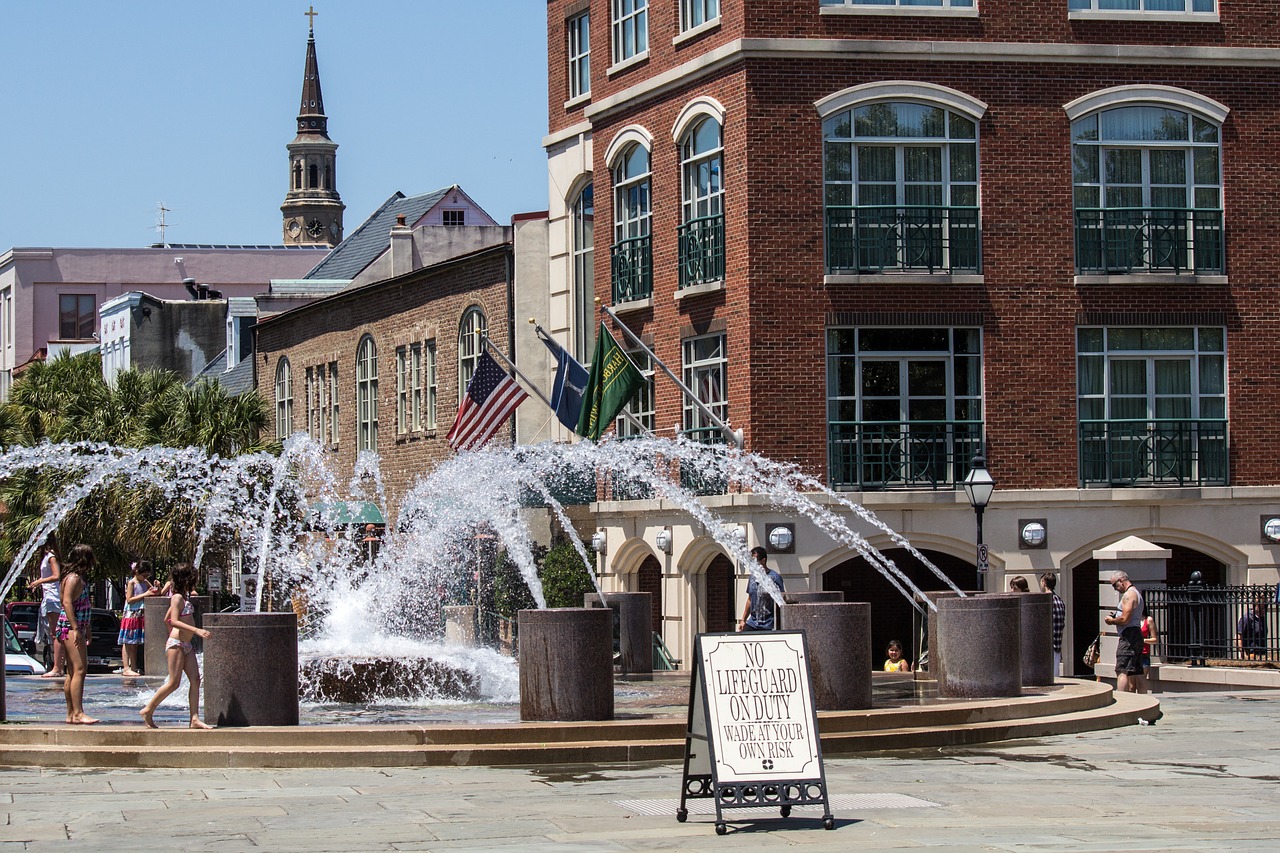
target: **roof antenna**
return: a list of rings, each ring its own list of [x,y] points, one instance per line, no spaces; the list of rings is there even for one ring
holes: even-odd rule
[[[166,237],[166,229],[168,226],[165,219],[165,214],[172,211],[165,207],[163,201],[157,203],[158,217],[158,221],[155,227],[156,231],[160,234],[160,248],[168,248]]]

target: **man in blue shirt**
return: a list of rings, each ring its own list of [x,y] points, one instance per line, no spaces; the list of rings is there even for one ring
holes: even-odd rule
[[[738,631],[765,631],[774,630],[776,623],[776,604],[773,598],[763,587],[753,573],[748,583],[747,590],[748,599],[738,626]],[[760,568],[777,587],[780,593],[783,589],[783,582],[779,573],[767,567],[767,552],[765,548],[758,546],[751,550],[751,555],[757,562]]]

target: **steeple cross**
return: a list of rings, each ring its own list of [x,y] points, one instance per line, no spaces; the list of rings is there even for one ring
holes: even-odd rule
[[[314,11],[314,7],[309,5],[309,11],[303,14],[309,17],[309,27],[313,32],[314,28],[314,17],[320,14]]]

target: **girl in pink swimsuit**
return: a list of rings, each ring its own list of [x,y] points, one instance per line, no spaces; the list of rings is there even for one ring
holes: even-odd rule
[[[168,673],[166,681],[140,712],[144,722],[149,728],[158,728],[152,717],[159,704],[179,687],[183,673],[187,675],[189,687],[190,728],[210,729],[199,717],[200,674],[198,660],[190,642],[194,635],[207,639],[210,635],[210,631],[192,625],[194,610],[189,598],[196,584],[196,572],[190,564],[178,564],[171,574],[174,591],[164,620],[170,631],[165,647]]]

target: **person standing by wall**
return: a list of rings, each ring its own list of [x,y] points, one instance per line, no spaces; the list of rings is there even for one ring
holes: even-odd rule
[[[748,600],[737,626],[737,631],[765,631],[774,630],[776,623],[776,602],[753,575],[748,583],[747,590]],[[783,580],[778,572],[767,567],[767,552],[763,547],[757,546],[750,551],[751,555],[757,562],[762,570],[778,588],[780,593],[783,589]]]
[[[1051,572],[1046,572],[1040,576],[1040,585],[1041,591],[1052,595],[1052,629],[1054,656],[1054,676],[1062,676],[1062,641],[1065,625],[1066,610],[1064,600],[1056,593],[1057,575]]]
[[[56,632],[58,619],[62,611],[60,586],[61,576],[60,564],[57,555],[57,546],[55,534],[49,533],[42,547],[42,556],[39,569],[40,577],[28,584],[28,590],[42,589],[42,596],[37,634],[37,643],[44,641],[53,647],[53,668],[43,675],[44,678],[60,678],[65,676],[63,648],[56,638]]]
[[[1142,678],[1142,651],[1143,641],[1141,624],[1144,602],[1140,593],[1124,572],[1116,572],[1111,575],[1111,584],[1120,596],[1118,609],[1104,620],[1106,624],[1117,626],[1119,630],[1119,640],[1116,657],[1117,689],[1123,692],[1138,692]]]

